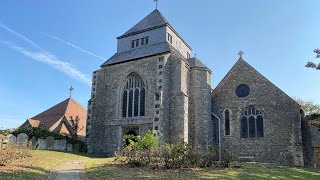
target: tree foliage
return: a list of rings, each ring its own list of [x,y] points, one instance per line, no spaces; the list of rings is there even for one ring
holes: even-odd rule
[[[13,132],[9,129],[0,129],[0,134],[7,136],[8,135],[12,133]]]
[[[28,135],[30,139],[32,137],[41,138],[45,138],[51,136],[57,139],[63,139],[66,137],[58,133],[54,132],[52,132],[44,128],[34,127],[26,127],[24,128],[19,128],[12,132],[12,134],[16,136],[22,133],[24,133]]]
[[[320,70],[320,63],[318,64],[314,62],[309,61],[305,66],[309,68],[313,68],[317,70]],[[320,58],[320,49],[318,48],[319,49],[315,49],[314,52],[314,53],[318,54],[316,56],[316,58]]]
[[[320,105],[313,103],[315,102],[311,100],[309,101],[302,100],[301,98],[294,98],[294,99],[301,107],[304,110],[305,114],[305,115],[320,114]]]
[[[80,124],[80,119],[77,115],[74,119],[73,116],[70,116],[70,124],[73,131],[71,134],[72,137],[78,138],[78,134],[77,133],[82,130],[83,130],[84,127],[82,125],[80,128],[79,122]]]

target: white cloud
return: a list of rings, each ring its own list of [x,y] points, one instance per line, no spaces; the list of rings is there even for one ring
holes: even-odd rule
[[[91,85],[91,81],[86,74],[83,73],[74,67],[69,63],[62,60],[61,60],[54,55],[50,53],[45,50],[28,38],[23,35],[4,25],[0,23],[0,27],[11,33],[17,37],[27,42],[34,47],[37,48],[37,51],[32,51],[22,47],[6,42],[2,42],[11,48],[24,55],[30,58],[39,62],[47,64],[56,69],[62,72],[72,78],[73,78],[90,86]]]
[[[55,36],[49,35],[50,34],[45,34],[45,35],[61,42],[66,45],[74,48],[80,51],[95,57],[100,59],[104,60],[106,59],[89,51],[85,50],[80,47],[75,45],[70,42],[68,42],[62,39]]]
[[[28,38],[17,32],[5,25],[1,23],[0,22],[0,27],[1,27],[12,34],[27,42],[33,46],[41,50],[43,49],[38,45]]]

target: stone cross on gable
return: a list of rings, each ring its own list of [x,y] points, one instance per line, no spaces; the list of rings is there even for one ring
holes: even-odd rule
[[[158,9],[158,1],[160,0],[154,0],[152,1],[156,3],[156,9]]]
[[[69,90],[70,92],[70,99],[72,96],[72,92],[74,89],[72,86],[72,84]]]
[[[238,55],[239,55],[241,59],[243,57],[241,56],[245,53],[243,51],[239,51]]]

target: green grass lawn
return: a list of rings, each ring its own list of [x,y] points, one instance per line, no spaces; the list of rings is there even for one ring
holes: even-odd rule
[[[45,179],[51,170],[60,163],[77,159],[89,158],[81,154],[75,154],[60,152],[52,151],[32,150],[31,153],[31,157],[22,160],[17,162],[12,163],[6,166],[0,167],[0,179],[31,179],[29,180]]]
[[[90,179],[138,179],[166,179],[170,180],[181,179],[309,179],[320,179],[320,169],[310,168],[296,168],[286,167],[272,168],[262,165],[264,164],[249,163],[241,165],[241,168],[215,169],[210,168],[204,169],[175,170],[154,170],[146,167],[142,168],[132,168],[127,165],[113,162],[113,158],[109,158],[99,159],[92,158],[87,165],[87,171]]]
[[[241,168],[217,169],[209,169],[211,168],[204,169],[172,170],[155,170],[146,167],[140,168],[132,168],[125,164],[115,163],[112,158],[100,158],[93,156],[89,156],[85,154],[76,154],[51,151],[43,151],[37,150],[31,152],[32,156],[19,162],[16,162],[4,167],[0,167],[0,179],[45,179],[49,173],[54,167],[63,162],[75,160],[86,159],[88,160],[86,167],[87,172],[90,179],[149,179],[168,179],[172,180],[179,179],[320,179],[320,169],[310,168],[292,168],[294,167],[271,168],[262,164],[249,163],[241,165]]]

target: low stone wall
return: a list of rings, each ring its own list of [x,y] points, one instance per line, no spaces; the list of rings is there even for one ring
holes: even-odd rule
[[[33,149],[42,150],[49,150],[66,151],[70,151],[79,152],[79,145],[73,145],[69,143],[68,143],[66,139],[54,139],[56,138],[50,136],[44,139],[43,138],[39,138],[33,137],[29,138],[26,134],[22,133],[17,136],[17,137],[11,134],[7,136],[1,135],[0,133],[0,149],[3,149],[11,146],[15,144],[19,146],[27,145]]]

